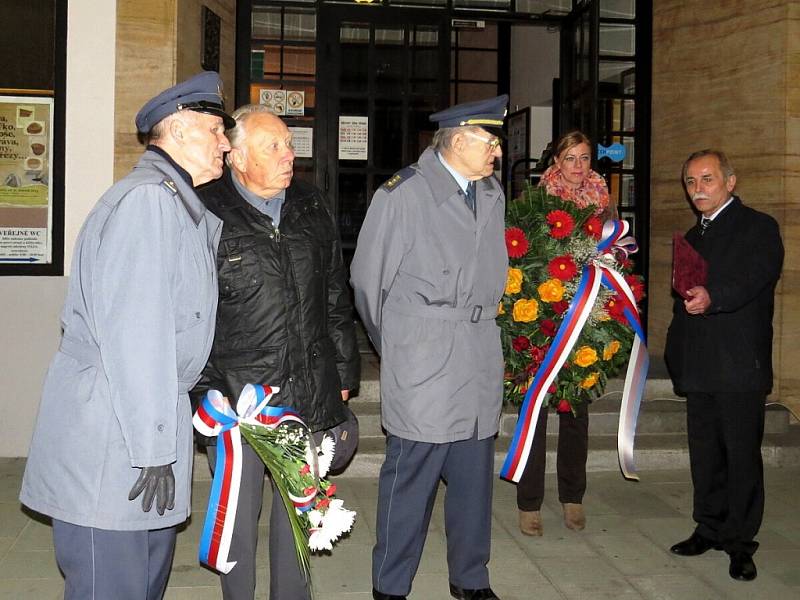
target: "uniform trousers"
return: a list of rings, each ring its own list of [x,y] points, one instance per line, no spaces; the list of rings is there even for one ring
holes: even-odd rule
[[[420,560],[440,479],[446,483],[444,507],[448,566],[450,583],[465,589],[489,588],[488,562],[490,555],[494,449],[494,437],[478,440],[476,435],[467,440],[448,443],[418,442],[387,434],[386,456],[379,475],[376,545],[373,550],[372,576],[374,589],[386,594],[408,596]]]
[[[559,501],[563,504],[568,503],[581,504],[586,488],[586,466],[588,454],[588,405],[581,404],[576,407],[576,416],[569,412],[559,414],[559,427],[557,453],[557,472]],[[543,407],[540,412],[535,431],[533,447],[522,475],[517,485],[517,504],[519,509],[525,511],[539,511],[543,502],[546,459],[546,436],[548,409]]]
[[[760,527],[764,508],[764,488],[761,446],[764,430],[765,392],[726,392],[722,393],[688,393],[687,398],[687,425],[691,472],[694,489],[693,518],[697,522],[696,532],[719,545],[727,552],[745,552],[752,555],[759,546],[754,539]]]
[[[237,563],[228,574],[219,574],[224,600],[252,600],[255,594],[256,576],[256,555],[258,540],[258,524],[262,506],[264,478],[266,473],[265,465],[249,445],[243,444],[241,481],[237,512],[228,559]],[[293,536],[289,519],[281,496],[272,484],[273,494],[270,513],[269,542],[270,600],[310,600],[305,578],[297,560]],[[216,447],[208,446],[208,457],[212,472],[216,463]]]
[[[163,597],[172,564],[176,537],[176,527],[153,530],[124,531],[99,529],[77,525],[53,519],[53,538],[57,563],[65,578],[64,600],[159,600]]]

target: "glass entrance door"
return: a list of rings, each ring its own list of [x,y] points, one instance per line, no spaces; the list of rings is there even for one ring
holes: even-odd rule
[[[337,198],[337,213],[345,254],[352,252],[370,200],[375,190],[397,170],[415,161],[432,139],[434,128],[428,120],[429,115],[446,105],[449,94],[449,42],[446,19],[430,11],[392,10],[384,6],[379,11],[368,7],[325,6],[319,13],[318,77],[325,94],[318,97],[318,110],[325,113],[326,130],[321,137],[318,155],[325,160],[323,181],[329,198]]]
[[[574,129],[580,129],[592,139],[596,139],[597,129],[598,71],[598,41],[599,7],[598,0],[586,0],[578,5],[567,17],[561,30],[560,93],[561,98],[560,115],[560,131],[564,132]]]

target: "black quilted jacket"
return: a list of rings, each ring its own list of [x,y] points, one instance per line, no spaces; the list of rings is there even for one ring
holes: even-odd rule
[[[219,300],[215,337],[210,359],[192,396],[195,407],[207,389],[218,389],[235,403],[243,386],[250,382],[281,387],[271,404],[294,407],[314,431],[329,428],[345,419],[340,390],[357,388],[359,382],[360,364],[353,320],[353,314],[336,224],[325,198],[315,187],[296,179],[287,190],[278,230],[273,227],[271,220],[248,204],[234,187],[229,170],[222,177],[197,192],[209,210],[223,220],[223,229],[217,257],[219,277]]]

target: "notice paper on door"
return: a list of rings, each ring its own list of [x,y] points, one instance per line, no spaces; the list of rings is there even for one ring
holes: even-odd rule
[[[339,116],[338,145],[338,160],[367,160],[368,156],[368,117],[358,116]]]

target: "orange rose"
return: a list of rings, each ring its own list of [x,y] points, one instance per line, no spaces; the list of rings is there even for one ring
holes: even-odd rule
[[[512,314],[513,320],[519,322],[531,322],[536,320],[538,316],[538,302],[534,299],[520,299],[515,302],[513,307]]]
[[[516,268],[509,268],[507,274],[507,280],[505,290],[506,295],[516,294],[520,292],[523,279],[523,275],[521,270]]]
[[[585,378],[580,384],[581,387],[585,389],[589,389],[595,386],[599,380],[599,372],[594,372]]]
[[[581,346],[576,352],[574,362],[581,367],[587,367],[597,362],[598,358],[597,352],[589,346]]]
[[[608,361],[618,352],[621,346],[620,341],[614,340],[604,348],[603,353],[603,360]]]
[[[538,292],[540,297],[543,301],[548,303],[561,301],[564,295],[565,289],[561,281],[555,278],[551,278],[538,286]]]

